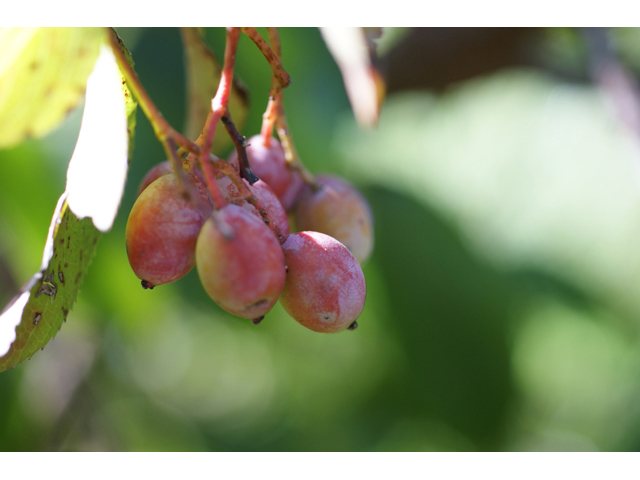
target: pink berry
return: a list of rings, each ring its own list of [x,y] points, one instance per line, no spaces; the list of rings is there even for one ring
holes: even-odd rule
[[[173,170],[169,161],[165,161],[155,165],[152,169],[150,169],[141,182],[137,192],[137,197],[154,181],[162,176],[173,173]]]
[[[282,146],[276,138],[270,138],[269,146],[265,146],[263,135],[255,135],[248,140],[249,146],[246,147],[246,151],[252,171],[262,180],[269,185],[287,211],[291,210],[305,186],[299,173],[291,169],[287,164]],[[237,167],[238,163],[237,153],[234,149],[228,160]]]
[[[366,285],[364,275],[359,263],[347,248],[332,237],[318,232],[306,231],[290,235],[282,246],[287,267],[287,278],[279,300],[287,313],[304,326],[314,331],[326,333],[338,332],[347,328],[355,328],[354,322],[363,309],[366,295]]]
[[[125,235],[128,259],[134,272],[146,289],[177,280],[190,271],[195,264],[195,246],[198,235],[211,207],[205,187],[194,175],[187,176],[199,198],[196,202],[188,201],[181,195],[179,181],[175,175],[164,175],[152,182],[138,197],[129,215]]]
[[[244,183],[267,211],[273,223],[268,225],[282,241],[290,232],[290,227],[287,215],[278,199],[270,188],[264,181],[260,180],[251,185],[247,181],[243,179]],[[229,204],[234,204],[241,207],[262,221],[263,218],[260,212],[242,196],[240,192],[228,177],[224,176],[216,181],[225,200]]]
[[[321,175],[316,177],[316,181],[321,187],[317,190],[307,189],[298,203],[295,212],[295,219],[297,227],[301,230],[319,231],[335,238],[347,247],[361,264],[367,261],[372,252],[374,240],[373,233],[373,217],[367,201],[355,187],[342,178],[331,176]]]
[[[227,205],[212,214],[203,226],[198,239],[195,252],[197,269],[202,285],[210,297],[223,309],[239,317],[253,319],[257,321],[271,309],[278,299],[285,281],[285,266],[283,252],[278,241],[269,228],[260,220],[239,206]]]

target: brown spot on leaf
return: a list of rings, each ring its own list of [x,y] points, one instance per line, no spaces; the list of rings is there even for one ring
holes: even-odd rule
[[[42,313],[36,313],[34,317],[33,322],[34,325],[38,325],[39,322],[42,317]]]
[[[35,295],[37,297],[42,294],[44,294],[54,298],[57,292],[57,284],[53,282],[53,272],[46,275],[41,284]]]
[[[61,271],[59,271],[58,274],[58,278],[64,287],[65,284],[65,281],[63,272]]]

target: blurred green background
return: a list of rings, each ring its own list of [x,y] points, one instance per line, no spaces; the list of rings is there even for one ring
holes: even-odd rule
[[[259,326],[223,313],[204,292],[194,271],[176,283],[145,292],[129,267],[124,246],[124,228],[140,179],[165,156],[141,111],[126,191],[113,229],[103,236],[77,303],[57,337],[29,361],[0,375],[0,450],[343,451],[407,451],[636,450],[640,449],[640,153],[637,134],[620,122],[609,96],[593,83],[585,32],[569,29],[424,29],[393,32],[396,42],[381,44],[380,66],[390,87],[377,129],[364,131],[356,126],[339,72],[317,29],[281,29],[283,64],[294,80],[284,96],[288,120],[302,160],[312,172],[336,172],[360,187],[372,205],[376,223],[375,254],[364,267],[369,290],[357,331],[324,336],[307,330],[288,317],[278,304]],[[50,217],[65,184],[66,166],[75,146],[82,106],[48,137],[0,152],[0,307],[39,269]],[[171,124],[181,129],[185,121],[184,68],[178,29],[117,29],[132,52],[138,74],[153,100]],[[236,73],[250,90],[250,111],[243,135],[258,133],[270,85],[269,65],[247,38],[241,39]],[[622,29],[609,32],[620,60],[634,76],[640,75],[640,30]],[[207,41],[221,58],[224,47],[224,29],[207,29]]]

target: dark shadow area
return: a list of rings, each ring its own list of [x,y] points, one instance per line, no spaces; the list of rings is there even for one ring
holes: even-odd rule
[[[432,212],[404,195],[379,186],[366,191],[376,216],[377,233],[374,260],[380,264],[394,315],[387,321],[400,340],[408,362],[403,379],[391,377],[376,396],[377,404],[369,407],[380,412],[380,402],[382,398],[394,416],[428,417],[444,422],[476,442],[479,448],[490,450],[497,447],[505,419],[506,409],[514,388],[510,374],[507,326],[516,287],[497,271],[481,263],[467,251],[454,231]]]

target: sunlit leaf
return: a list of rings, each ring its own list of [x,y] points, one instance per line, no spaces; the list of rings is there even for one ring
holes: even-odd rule
[[[128,163],[128,123],[122,87],[122,78],[115,59],[110,49],[103,45],[87,88],[91,90],[87,95],[81,130],[67,173],[67,181],[68,203],[73,212],[80,218],[91,217],[95,226],[103,232],[110,229],[123,193]]]
[[[356,119],[361,126],[371,127],[377,124],[385,89],[384,81],[372,63],[368,38],[374,38],[377,34],[376,29],[341,27],[321,28],[323,38],[329,50],[333,56],[342,74],[348,96]]]
[[[215,96],[221,76],[222,69],[214,54],[202,39],[201,32],[196,28],[182,28],[181,32],[184,46],[187,78],[187,116],[185,134],[190,139],[196,140],[201,132],[211,107],[211,99]],[[236,125],[240,130],[247,116],[247,94],[234,77],[234,83],[229,100],[229,110]],[[221,133],[225,130],[221,121],[216,130],[222,134],[216,134],[212,148],[214,152],[219,151],[229,145],[231,141],[228,135]]]
[[[85,106],[80,134],[67,173],[67,186],[56,207],[49,230],[40,271],[31,278],[0,317],[0,371],[10,368],[30,357],[39,349],[43,348],[61,327],[74,303],[96,249],[96,245],[103,231],[110,229],[122,196],[127,170],[128,140],[133,134],[128,125],[122,79],[113,54],[109,48],[102,46],[100,55],[88,80]]]
[[[105,30],[97,28],[2,28],[0,32],[0,115],[0,148],[5,148],[16,144],[27,138],[43,136],[56,126],[78,103],[84,94],[86,82],[99,51],[100,42],[104,39]]]

